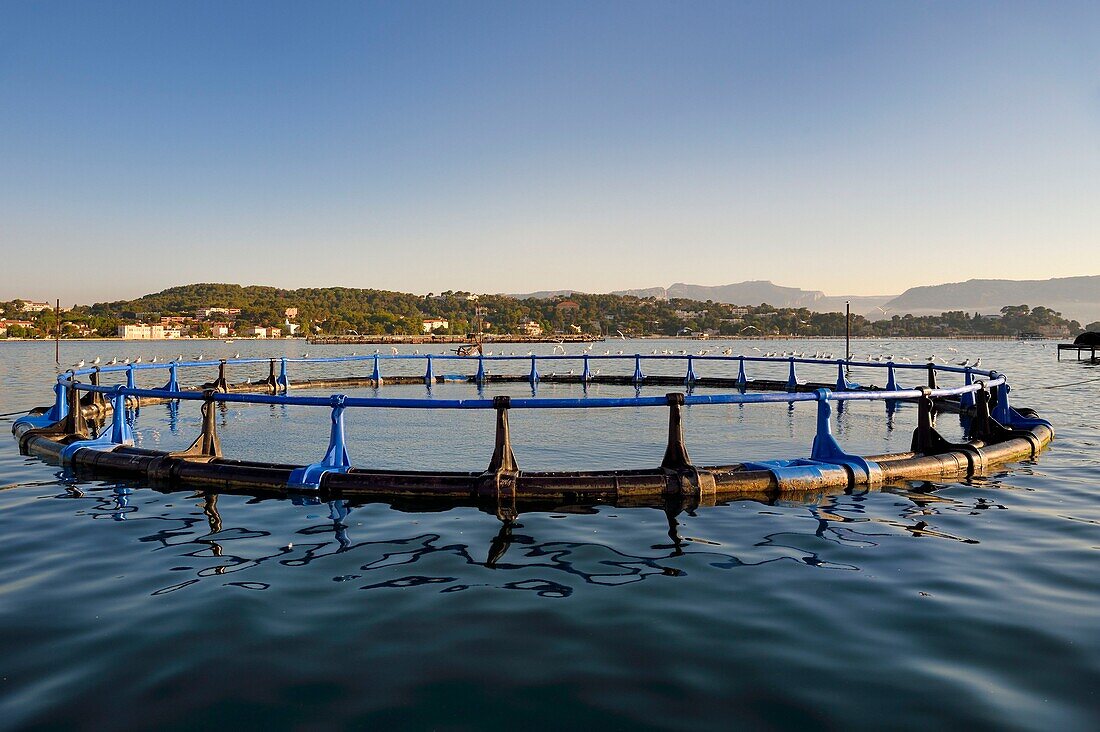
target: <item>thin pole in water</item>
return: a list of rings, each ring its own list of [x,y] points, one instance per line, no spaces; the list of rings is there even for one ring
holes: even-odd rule
[[[846,360],[850,361],[851,357],[850,340],[850,301],[846,300],[846,326],[845,330],[846,350]]]
[[[55,306],[55,362],[58,367],[60,366],[60,334],[61,330],[60,317],[60,300],[57,298]]]

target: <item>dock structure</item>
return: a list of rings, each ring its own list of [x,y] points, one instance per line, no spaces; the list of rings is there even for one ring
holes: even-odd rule
[[[1078,361],[1082,360],[1082,353],[1086,354],[1086,359],[1093,363],[1098,363],[1097,349],[1100,348],[1100,344],[1096,343],[1066,343],[1057,345],[1057,360],[1061,361],[1061,355],[1063,351],[1076,352],[1076,358]]]

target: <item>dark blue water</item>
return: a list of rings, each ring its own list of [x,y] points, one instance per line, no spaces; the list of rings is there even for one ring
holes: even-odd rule
[[[1100,724],[1100,368],[1056,361],[1049,344],[896,342],[859,343],[856,350],[922,359],[930,352],[974,358],[1010,374],[1014,404],[1033,407],[1056,424],[1057,440],[1036,463],[1016,464],[965,484],[916,484],[772,505],[740,501],[673,515],[657,508],[604,507],[523,514],[512,529],[474,508],[409,513],[384,505],[295,505],[289,501],[157,492],[141,485],[77,479],[38,459],[18,456],[14,440],[0,438],[0,728],[376,728],[426,729],[607,727],[640,729],[901,728],[1096,729]],[[661,459],[666,415],[662,409],[512,415],[517,459],[527,469],[653,466]],[[348,415],[349,449],[357,466],[480,470],[493,447],[490,414],[360,411]],[[799,405],[687,409],[687,444],[697,464],[808,454],[813,413]],[[219,414],[227,454],[302,462],[321,457],[328,416],[319,410],[232,406]],[[0,413],[47,402],[54,372],[52,344],[0,343]],[[916,415],[904,408],[888,422],[882,405],[858,404],[839,414],[836,431],[845,447],[866,452],[906,449]],[[178,414],[148,406],[136,418],[141,445],[165,449],[186,446],[198,430],[197,408],[185,404]],[[97,356],[176,356],[181,345],[63,344],[63,362]],[[185,355],[298,355],[301,343],[182,344]],[[473,395],[473,386],[437,385],[436,397]],[[577,387],[543,385],[539,395],[579,394]],[[605,344],[628,353],[672,344]],[[798,343],[798,350],[840,350],[835,342]],[[424,394],[422,387],[387,387],[386,394]],[[957,435],[959,424],[944,416],[943,431]],[[525,393],[520,384],[488,393]]]

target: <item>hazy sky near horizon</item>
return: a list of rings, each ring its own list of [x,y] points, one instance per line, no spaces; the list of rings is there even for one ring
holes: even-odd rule
[[[910,286],[979,277],[1024,278],[1100,274],[1100,2],[597,2],[414,2],[3,3],[0,13],[0,300],[22,297],[80,302],[127,298],[179,284],[211,281],[291,287],[339,285],[413,291],[519,292],[564,288],[603,291],[687,282],[710,285],[756,279],[840,294],[895,294]]]

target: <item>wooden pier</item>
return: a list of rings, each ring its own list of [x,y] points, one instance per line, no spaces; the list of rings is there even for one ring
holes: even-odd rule
[[[1082,360],[1082,353],[1086,354],[1089,361],[1093,363],[1098,363],[1097,349],[1100,348],[1100,344],[1087,344],[1070,343],[1066,344],[1058,344],[1057,349],[1057,360],[1061,361],[1061,355],[1063,351],[1076,352],[1076,356],[1077,360]]]

